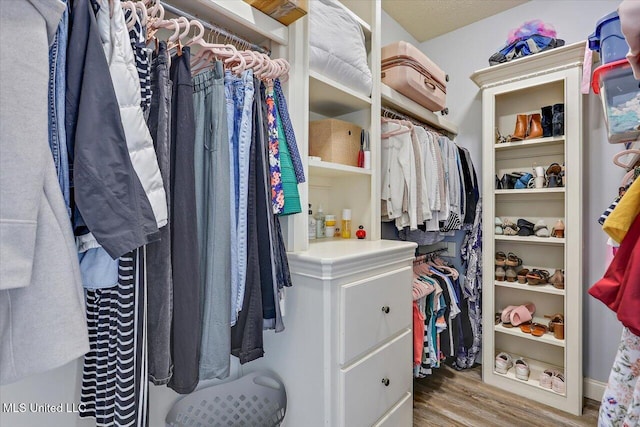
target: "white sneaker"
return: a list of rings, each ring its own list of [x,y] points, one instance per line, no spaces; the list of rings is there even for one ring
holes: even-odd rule
[[[566,391],[566,387],[564,375],[561,373],[556,373],[552,379],[552,387],[551,387],[554,392],[565,395]]]
[[[513,361],[511,356],[505,352],[501,352],[496,356],[495,363],[495,369],[497,373],[502,374],[506,374],[509,369],[513,366]]]
[[[524,381],[528,381],[530,373],[530,371],[529,367],[527,363],[524,359],[520,357],[515,362],[515,372],[516,378]]]

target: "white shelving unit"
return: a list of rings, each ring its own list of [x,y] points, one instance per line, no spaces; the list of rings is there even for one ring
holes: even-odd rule
[[[517,394],[574,414],[581,414],[583,402],[582,345],[582,304],[583,294],[582,271],[582,148],[582,97],[580,90],[584,44],[580,42],[475,72],[470,78],[482,89],[483,115],[483,238],[483,380],[510,393]],[[496,143],[496,127],[503,136],[513,133],[517,114],[540,113],[541,107],[559,103],[565,104],[564,135],[505,143]],[[565,271],[565,289],[557,289],[551,285],[531,285],[495,280],[495,251],[513,252],[522,258],[525,265],[541,266],[552,275],[557,267]],[[565,319],[565,339],[559,340],[549,333],[539,338],[523,332],[518,327],[508,328],[496,323],[493,315],[509,305],[521,305],[529,302],[535,303],[534,321],[547,324],[545,316],[563,312]],[[565,164],[565,186],[560,188],[495,190],[495,177],[510,171],[532,171],[532,166],[548,167],[552,163]],[[559,217],[566,226],[564,238],[495,235],[494,217],[506,217],[515,222],[521,217],[533,222],[544,220],[550,232]],[[505,376],[494,372],[495,356],[503,350],[515,358],[522,355],[529,364],[531,372],[528,382],[516,379],[513,367]],[[566,394],[561,395],[539,385],[540,375],[546,368],[562,372],[566,380]]]

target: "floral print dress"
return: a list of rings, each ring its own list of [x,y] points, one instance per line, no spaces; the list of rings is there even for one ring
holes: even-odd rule
[[[601,403],[598,425],[600,427],[635,427],[640,425],[640,338],[632,333],[628,328],[624,328],[621,341],[610,375],[608,384]]]

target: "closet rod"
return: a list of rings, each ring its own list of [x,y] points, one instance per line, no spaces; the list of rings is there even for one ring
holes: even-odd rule
[[[443,252],[445,252],[449,249],[447,247],[443,247],[438,249],[428,252],[424,254],[417,255],[414,260],[414,263],[418,263],[432,258],[437,255]]]
[[[389,118],[394,118],[408,121],[416,125],[437,133],[441,135],[445,135],[449,137],[449,138],[453,138],[453,134],[443,129],[440,129],[426,123],[422,122],[418,120],[413,117],[406,115],[388,107],[382,106],[381,109],[383,116],[388,117],[393,116]]]
[[[197,20],[207,29],[215,32],[228,39],[240,45],[246,45],[252,50],[266,54],[270,56],[271,51],[261,46],[259,46],[237,35],[232,33],[225,29],[216,25],[210,23],[199,18],[163,1],[157,2],[162,5],[164,9],[176,15],[185,17],[190,20]]]

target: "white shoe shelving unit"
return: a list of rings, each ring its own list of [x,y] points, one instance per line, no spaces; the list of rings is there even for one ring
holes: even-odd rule
[[[510,392],[574,414],[581,414],[583,405],[582,340],[582,189],[582,96],[580,92],[584,46],[581,42],[477,71],[470,77],[482,90],[483,114],[483,278],[483,381]],[[496,143],[496,128],[503,136],[513,132],[518,114],[540,113],[541,107],[564,102],[564,135],[506,143]],[[512,252],[518,255],[526,266],[539,266],[553,274],[556,268],[565,270],[565,289],[558,289],[550,285],[531,285],[495,280],[495,255],[497,251]],[[495,323],[495,314],[510,305],[521,305],[532,301],[536,307],[533,321],[548,324],[545,314],[563,313],[565,318],[565,339],[556,339],[550,332],[539,338],[523,332],[518,327],[508,328]],[[534,165],[547,167],[552,163],[566,164],[564,187],[554,188],[511,190],[495,190],[495,177],[511,171],[526,171],[532,173]],[[565,238],[495,235],[494,217],[510,218],[515,223],[521,217],[535,223],[544,220],[550,232],[558,219],[562,219],[565,226]],[[514,358],[523,357],[531,367],[528,381],[517,380],[514,367],[504,375],[495,372],[495,356],[504,350]],[[565,374],[566,393],[560,394],[539,385],[540,374],[549,368]]]

